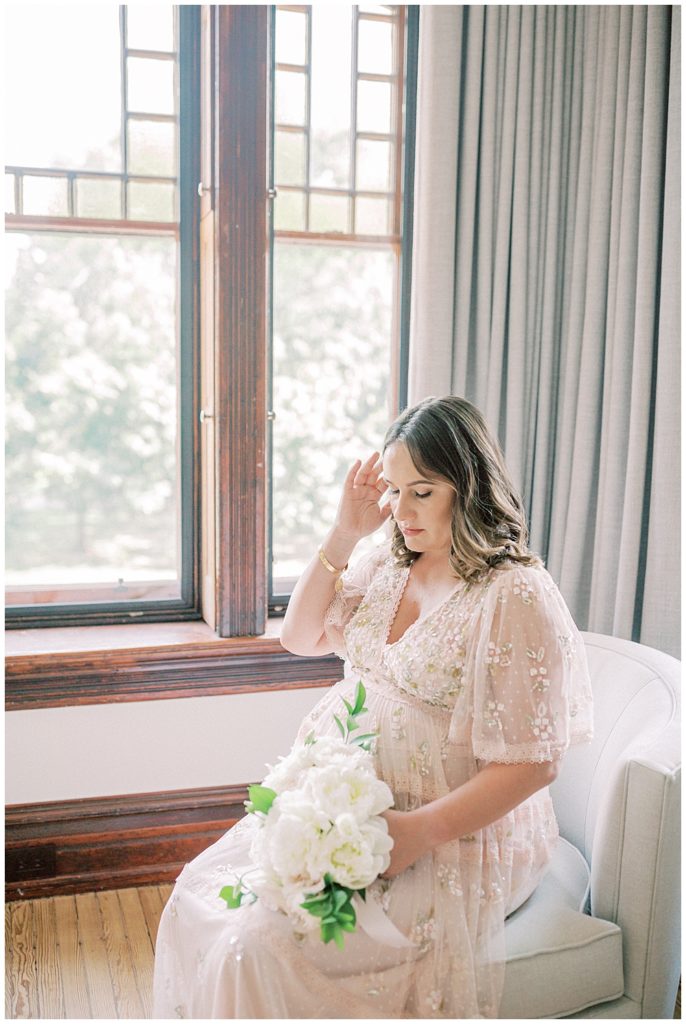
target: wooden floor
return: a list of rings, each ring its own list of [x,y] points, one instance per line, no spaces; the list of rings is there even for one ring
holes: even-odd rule
[[[5,1019],[27,1018],[42,1019],[142,1019],[150,1018],[154,945],[160,914],[172,890],[172,885],[155,886],[7,903],[6,909],[6,948]],[[674,1017],[681,1018],[680,987]]]
[[[162,909],[171,892],[171,884],[7,903],[6,909],[6,953],[5,1018],[76,1019],[150,1018],[151,1014],[152,975],[156,932]]]

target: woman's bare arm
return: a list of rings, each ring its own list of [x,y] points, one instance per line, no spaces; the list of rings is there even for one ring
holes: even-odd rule
[[[450,793],[411,812],[387,811],[385,815],[394,844],[386,877],[397,875],[438,845],[473,833],[495,822],[540,789],[554,781],[558,770],[558,762],[544,762],[537,764],[488,764],[473,777]]]
[[[290,598],[280,637],[281,644],[292,653],[304,656],[318,656],[330,653],[332,649],[324,633],[324,615],[334,596],[336,577],[324,567],[317,554],[310,562],[298,580]],[[336,567],[342,569],[347,563],[357,543],[356,539],[340,533],[334,527],[325,538],[322,548],[328,560]]]

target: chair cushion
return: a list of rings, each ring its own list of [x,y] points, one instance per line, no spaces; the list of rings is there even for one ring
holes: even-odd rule
[[[500,1013],[501,1018],[510,1019],[555,1018],[579,1011],[588,1006],[618,998],[624,990],[621,930],[616,924],[592,917],[583,912],[587,904],[590,884],[590,870],[582,855],[572,844],[561,838],[546,874],[530,898],[507,918],[505,930],[507,957],[504,993]]]

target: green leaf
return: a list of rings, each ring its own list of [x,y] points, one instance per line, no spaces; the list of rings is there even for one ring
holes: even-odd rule
[[[243,896],[238,883],[236,886],[226,886],[222,888],[219,894],[220,898],[224,899],[229,909],[235,909],[240,906]]]
[[[344,936],[342,930],[340,926],[336,926],[333,936],[335,942],[339,949],[344,950]]]
[[[349,732],[353,732],[359,728],[359,726],[355,719],[352,715],[349,715],[346,722],[347,726]]]
[[[364,704],[366,697],[366,691],[361,679],[357,685],[355,696],[355,706],[352,714],[359,714],[365,709]]]
[[[361,734],[351,739],[352,744],[353,743],[359,744],[363,741],[371,740],[377,737],[380,734],[377,732],[370,732],[372,733]]]
[[[339,910],[344,906],[348,899],[348,898],[345,892],[339,889],[334,891],[333,896],[333,904],[335,911]]]
[[[314,906],[305,908],[313,916],[325,919],[329,918],[332,912],[332,908],[331,904],[319,904]]]
[[[353,707],[345,698],[341,698],[349,714],[353,714]]]
[[[250,800],[245,802],[246,809],[251,813],[261,812],[267,814],[277,796],[276,792],[270,788],[259,785],[250,785],[248,791]]]
[[[334,713],[333,717],[342,735],[345,739],[346,732],[344,727],[338,716]]]
[[[307,895],[305,902],[300,905],[306,907],[317,904],[323,902],[329,898],[329,894],[325,891],[314,895]]]
[[[316,737],[313,729],[307,736],[304,741],[304,745],[307,746],[313,745],[316,741]]]

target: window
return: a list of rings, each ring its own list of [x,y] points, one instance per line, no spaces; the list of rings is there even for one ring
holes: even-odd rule
[[[39,32],[31,4],[8,8],[6,68],[12,104],[8,106],[6,188],[6,333],[7,337],[6,564],[8,623],[98,622],[131,619],[197,617],[193,455],[193,320],[190,284],[193,211],[192,122],[179,116],[192,105],[193,85],[188,72],[197,38],[195,8],[135,5],[63,5],[41,8]]]
[[[403,163],[406,8],[398,6],[277,6],[274,19],[273,125],[273,266],[271,376],[271,593],[274,606],[283,603],[312,554],[313,537],[323,537],[333,522],[340,488],[350,462],[378,447],[388,422],[398,412],[403,210]]]
[[[332,495],[344,462],[363,445],[375,444],[397,403],[407,296],[407,178],[411,164],[411,121],[407,27],[405,7],[345,7],[347,47],[335,55],[348,83],[345,103],[334,86],[335,120],[325,102],[327,17],[341,18],[338,7],[201,6],[55,7],[29,63],[23,46],[9,67],[18,120],[31,125],[31,140],[52,138],[35,127],[72,110],[81,133],[71,148],[65,130],[52,148],[30,149],[26,135],[9,125],[6,215],[10,250],[8,303],[8,623],[15,626],[204,618],[221,637],[261,635],[266,626],[273,540],[275,599],[284,594],[311,545],[291,529],[295,519],[317,529],[304,504],[325,454],[346,435],[330,477]],[[293,284],[311,283],[307,316],[311,326],[329,316],[328,349],[320,346],[321,331],[293,332],[300,315]],[[313,438],[293,430],[323,400],[326,416],[315,461],[301,458]],[[8,40],[36,38],[25,23],[32,9],[14,5]],[[341,387],[322,391],[311,369],[324,365]],[[292,495],[283,486],[292,456],[300,466]],[[75,86],[57,70],[66,65],[83,69]],[[269,80],[274,84],[273,132],[267,131]],[[274,304],[270,303],[269,259],[273,261]],[[362,352],[372,353],[361,375]]]

